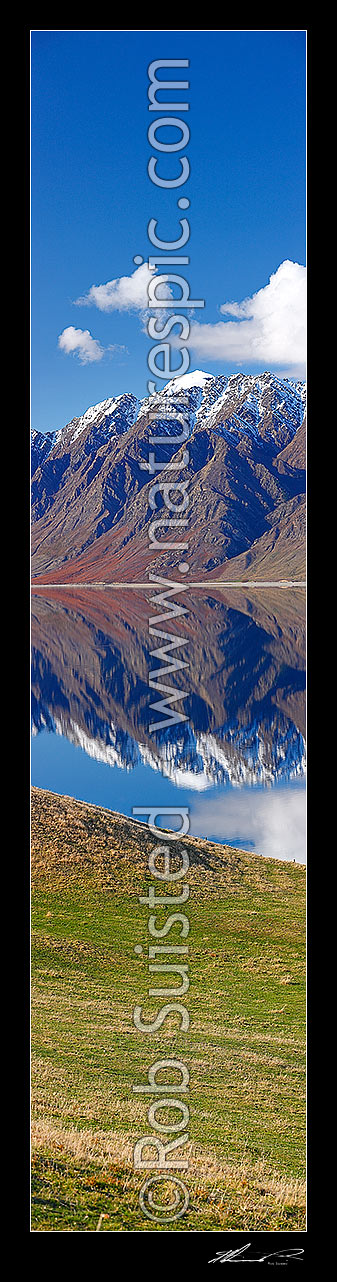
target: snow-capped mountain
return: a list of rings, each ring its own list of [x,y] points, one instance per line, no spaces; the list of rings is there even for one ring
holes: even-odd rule
[[[174,567],[180,555],[149,552],[148,526],[153,514],[148,503],[149,474],[139,465],[148,459],[150,434],[173,437],[181,431],[179,422],[174,423],[174,412],[186,411],[189,430],[189,462],[183,474],[188,478],[188,556],[191,571],[199,576],[228,577],[256,577],[256,567],[263,563],[262,578],[303,577],[303,540],[305,451],[304,440],[305,384],[266,373],[256,376],[238,374],[214,376],[199,370],[171,380],[161,392],[140,401],[129,392],[92,407],[58,431],[32,433],[33,576],[43,582],[141,580],[149,565],[158,569]],[[175,454],[171,443],[158,449],[158,458],[171,461]]]

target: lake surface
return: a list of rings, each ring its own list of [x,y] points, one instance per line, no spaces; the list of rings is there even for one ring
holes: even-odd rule
[[[159,588],[150,591],[77,588],[32,592],[32,783],[38,786],[130,815],[140,806],[189,806],[191,833],[286,860],[305,861],[305,590],[277,588],[192,590],[187,587],[182,595],[173,596],[185,612],[173,619],[167,618],[168,601],[158,601]],[[172,689],[176,697],[164,710],[157,707],[168,695],[155,687],[158,682]],[[164,652],[173,636],[180,644]],[[167,724],[169,715],[181,716],[176,724]],[[176,821],[165,818],[163,823],[174,828]],[[162,718],[164,726],[153,728]]]

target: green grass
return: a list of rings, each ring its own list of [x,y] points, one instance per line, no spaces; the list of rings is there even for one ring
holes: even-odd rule
[[[189,1170],[181,1173],[190,1193],[190,1206],[183,1219],[156,1231],[296,1229],[304,1227],[304,923],[305,898],[304,869],[188,838],[183,841],[190,854],[188,916],[191,987],[184,1000],[190,1014],[190,1029],[184,1034],[176,1031],[176,1022],[167,1020],[156,1035],[143,1035],[133,1027],[132,1010],[139,1003],[148,1019],[166,999],[148,998],[148,910],[137,902],[151,878],[147,871],[147,855],[154,842],[147,829],[111,813],[35,790],[33,794],[33,1180],[32,1231],[94,1231],[154,1231],[138,1205],[138,1192],[145,1176],[133,1170],[132,1153],[135,1140],[149,1132],[144,1097],[133,1093],[133,1086],[146,1081],[148,1067],[158,1059],[173,1056],[183,1060],[190,1072]],[[135,956],[134,945],[143,944],[144,956]],[[160,926],[170,910],[161,910]],[[177,940],[173,930],[165,944]],[[163,894],[167,883],[157,883]]]

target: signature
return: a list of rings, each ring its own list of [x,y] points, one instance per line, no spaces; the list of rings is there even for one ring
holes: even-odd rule
[[[215,1257],[208,1261],[211,1263],[240,1262],[254,1263],[263,1262],[274,1259],[284,1265],[289,1260],[303,1260],[304,1248],[293,1248],[266,1253],[260,1256],[257,1255],[248,1257],[244,1255],[250,1247],[252,1243],[247,1243],[246,1245],[235,1250],[230,1250],[222,1252],[217,1252]]]

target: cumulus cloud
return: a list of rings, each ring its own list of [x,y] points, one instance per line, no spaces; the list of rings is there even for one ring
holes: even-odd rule
[[[148,263],[143,263],[129,276],[120,277],[100,285],[92,285],[87,293],[74,301],[76,306],[94,306],[104,312],[120,311],[129,312],[138,312],[145,327],[150,311],[148,297],[148,286],[153,277],[159,273],[154,267],[149,268]],[[157,287],[156,294],[157,299],[162,300],[164,305],[165,300],[173,296],[169,283],[164,278]],[[156,318],[159,326],[163,321],[166,315],[164,307],[155,309]]]
[[[154,275],[158,274],[155,268],[149,268],[148,263],[143,263],[129,276],[120,277],[100,285],[92,285],[87,294],[74,301],[77,306],[95,306],[99,311],[108,313],[115,311],[138,312],[144,325],[149,314],[148,286]],[[128,354],[128,349],[118,344],[111,344],[105,349],[99,340],[93,338],[89,330],[84,330],[69,326],[59,335],[58,345],[64,352],[77,356],[82,365],[100,361],[105,354]],[[164,278],[156,289],[156,297],[163,302],[163,308],[156,308],[155,313],[158,325],[165,315],[165,299],[173,297],[168,281]]]
[[[230,791],[221,797],[199,798],[191,806],[191,830],[194,834],[223,842],[227,841],[244,849],[254,848],[258,854],[284,860],[304,863],[306,856],[305,839],[306,827],[306,804],[304,787],[296,786],[292,788],[268,790],[238,790]]]
[[[82,364],[86,364],[100,361],[104,354],[104,349],[98,340],[94,339],[89,330],[76,329],[75,327],[69,326],[58,336],[58,345],[62,351],[68,354],[77,355],[79,360]]]
[[[101,311],[108,312],[115,311],[142,311],[148,307],[148,286],[155,272],[155,268],[149,268],[147,262],[138,267],[130,276],[123,276],[99,285],[92,285],[87,294],[76,300],[76,305],[95,306]]]
[[[188,343],[198,354],[209,359],[240,363],[260,363],[266,367],[278,365],[291,368],[296,367],[297,372],[305,373],[306,347],[306,267],[286,259],[271,276],[267,285],[241,302],[228,302],[221,305],[220,312],[235,319],[209,324],[194,323]]]

